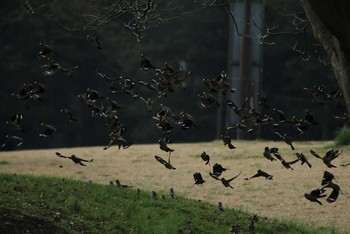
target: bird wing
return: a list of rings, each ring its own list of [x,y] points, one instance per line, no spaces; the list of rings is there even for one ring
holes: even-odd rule
[[[55,153],[58,157],[65,158],[70,158],[66,156],[65,156],[58,152],[55,152]]]
[[[241,175],[241,171],[240,173],[232,178],[227,180],[227,182],[231,182],[232,181]]]
[[[154,156],[157,161],[164,165],[168,164],[168,162],[164,160],[164,159],[159,156],[156,155]]]
[[[282,139],[286,139],[278,132],[273,132],[273,134],[278,136]]]
[[[314,151],[312,150],[310,150],[310,153],[314,156],[320,159],[322,159],[322,157]]]

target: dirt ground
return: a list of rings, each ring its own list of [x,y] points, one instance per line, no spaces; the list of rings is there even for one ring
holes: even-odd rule
[[[344,233],[349,231],[350,209],[350,166],[344,167],[339,165],[350,162],[350,147],[341,147],[341,156],[333,161],[337,168],[327,168],[323,162],[310,154],[310,148],[322,155],[331,148],[332,142],[295,142],[296,151],[292,151],[289,146],[282,142],[266,141],[244,141],[232,142],[237,148],[233,150],[226,148],[220,140],[208,143],[186,144],[169,144],[169,147],[175,149],[171,157],[171,162],[177,170],[169,170],[155,160],[154,156],[157,155],[167,159],[167,153],[160,150],[158,144],[148,145],[134,145],[127,149],[118,150],[116,146],[104,151],[102,146],[96,147],[0,152],[0,172],[36,175],[45,175],[67,177],[86,181],[90,180],[95,183],[107,184],[112,180],[119,179],[122,184],[127,184],[140,189],[167,193],[170,187],[174,188],[175,192],[189,198],[205,200],[213,203],[222,202],[223,206],[252,212],[262,216],[284,219],[291,219],[320,226],[333,225]],[[328,203],[322,198],[322,206],[310,202],[304,198],[303,194],[319,187],[325,170],[332,172],[335,176],[335,182],[339,185],[343,192],[335,203]],[[285,169],[279,161],[272,162],[264,158],[262,154],[265,146],[278,147],[282,156],[288,161],[296,159],[295,152],[304,153],[312,165],[312,169],[298,163],[293,165],[294,170]],[[231,183],[234,189],[224,187],[221,182],[213,179],[208,175],[215,163],[219,163],[229,169],[221,176],[227,179],[243,172],[240,176]],[[85,167],[74,164],[71,160],[60,158],[55,155],[56,150],[66,156],[74,154],[82,158],[95,160]],[[262,178],[255,178],[251,180],[244,180],[244,178],[254,175],[258,168],[274,176],[272,181]],[[202,186],[194,185],[193,173],[200,171],[206,181]],[[199,156],[204,151],[211,156],[210,166],[206,165]]]

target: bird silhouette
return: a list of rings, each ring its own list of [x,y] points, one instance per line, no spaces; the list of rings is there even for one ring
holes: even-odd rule
[[[95,159],[87,160],[83,159],[76,156],[74,154],[70,156],[65,156],[58,152],[54,153],[56,154],[56,156],[63,158],[71,159],[75,164],[78,164],[82,166],[87,166],[82,162],[91,162]]]
[[[12,116],[10,120],[6,121],[5,124],[11,128],[16,130],[20,130],[21,132],[25,132],[22,126],[21,127],[21,123],[23,119],[23,114],[17,113],[16,114]]]
[[[11,135],[6,135],[5,137],[5,141],[2,145],[2,148],[4,148],[4,147],[12,142],[17,146],[15,147],[17,147],[23,144],[23,138],[17,136]]]
[[[270,147],[265,147],[264,149],[263,156],[267,159],[271,161],[275,161],[276,159],[270,154],[272,153],[270,149],[268,148]]]
[[[76,122],[78,121],[74,116],[73,112],[67,109],[68,108],[64,108],[59,111],[63,113],[68,117],[69,122]]]
[[[235,188],[231,186],[230,183],[232,181],[238,177],[240,176],[241,172],[239,174],[229,179],[221,178],[221,180],[222,184],[226,187],[229,187],[233,189]]]
[[[223,203],[219,201],[217,205],[217,210],[220,211],[224,211],[224,209],[222,204]]]
[[[284,140],[286,144],[290,146],[293,151],[295,149],[293,145],[293,142],[295,137],[288,136],[286,133],[282,135],[278,132],[273,132],[273,134],[278,136]]]
[[[221,139],[222,139],[225,146],[226,146],[230,149],[234,149],[236,148],[231,142],[231,136],[230,138],[229,134],[223,134],[221,135]]]
[[[206,162],[205,165],[211,165],[209,164],[210,160],[210,156],[204,151],[204,153],[203,151],[201,155],[200,155],[202,159],[202,160]]]
[[[140,64],[141,70],[145,70],[146,71],[152,69],[154,70],[156,68],[151,64],[150,60],[147,59],[143,53],[139,56],[141,56],[141,59]]]
[[[151,191],[151,198],[155,200],[156,198],[157,200],[157,195],[155,191]]]
[[[193,174],[194,180],[195,180],[195,184],[198,185],[205,183],[205,181],[202,176],[200,172],[197,172]]]
[[[324,184],[324,188],[331,188],[332,190],[332,191],[329,196],[328,196],[326,200],[328,203],[332,203],[336,201],[340,193],[341,192],[342,192],[339,186],[339,185],[336,184],[332,182],[328,182],[325,186]]]
[[[325,165],[330,168],[336,168],[336,166],[331,163],[333,160],[337,158],[340,154],[341,153],[337,150],[330,149],[332,150],[327,151],[325,155],[322,157],[314,151],[312,150],[310,150],[310,153],[317,158],[321,159]]]
[[[114,182],[116,182],[116,186],[119,188],[131,188],[132,186],[124,184],[121,184],[119,180],[118,179]]]
[[[169,195],[172,199],[176,199],[176,196],[173,188],[170,188],[169,191]]]
[[[304,196],[306,199],[312,202],[316,202],[320,205],[322,205],[322,202],[317,199],[325,197],[328,195],[324,194],[325,193],[325,189],[320,188],[318,189],[313,190],[309,193],[305,193]]]
[[[308,161],[306,157],[303,153],[296,153],[296,155],[299,161],[301,161],[301,165],[305,164],[306,163],[310,169],[312,166]]]
[[[175,170],[176,168],[171,165],[170,160],[170,154],[167,162],[166,160],[165,160],[161,157],[156,155],[154,156],[156,160],[166,167],[168,169],[170,169]]]
[[[38,135],[42,137],[46,137],[46,138],[51,136],[57,131],[56,128],[51,125],[45,123],[41,123],[42,131],[42,132]]]
[[[245,178],[245,180],[249,180],[253,178],[260,177],[264,177],[269,180],[272,180],[273,178],[273,176],[259,169],[256,174],[248,178]]]
[[[219,180],[219,178],[224,171],[228,170],[228,169],[223,167],[221,164],[215,163],[213,166],[213,172],[209,172],[209,175],[214,178],[214,179]]]
[[[332,182],[333,179],[335,179],[335,177],[332,173],[328,171],[324,171],[323,177],[322,178],[321,185],[325,185],[331,182]]]

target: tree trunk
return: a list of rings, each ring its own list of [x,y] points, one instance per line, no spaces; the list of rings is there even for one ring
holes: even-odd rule
[[[350,13],[350,1],[338,0],[301,0],[307,16],[313,29],[314,36],[318,39],[325,49],[330,58],[334,73],[345,100],[348,116],[350,113]],[[349,118],[345,126],[350,127],[350,122]]]

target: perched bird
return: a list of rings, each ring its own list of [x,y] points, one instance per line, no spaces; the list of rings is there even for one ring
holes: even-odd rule
[[[234,189],[230,184],[230,182],[237,178],[239,175],[240,177],[241,171],[239,174],[231,178],[226,180],[225,178],[221,178],[221,180],[222,184],[226,187],[230,187],[230,188]]]
[[[202,176],[200,172],[197,172],[193,174],[194,180],[195,180],[195,184],[198,185],[205,183],[205,181]]]
[[[310,153],[317,158],[321,159],[327,166],[327,167],[332,168],[332,167],[335,168],[337,167],[331,163],[332,161],[333,160],[337,158],[340,154],[341,153],[337,150],[332,150],[334,149],[327,151],[325,155],[322,157],[314,151],[312,150],[310,150]]]
[[[217,206],[217,210],[220,211],[224,211],[224,209],[222,204],[223,203],[219,201]]]
[[[23,138],[17,136],[11,135],[6,135],[5,138],[5,143],[2,144],[2,148],[3,148],[7,145],[12,142],[16,144],[16,148],[17,147],[23,144]]]
[[[176,196],[173,188],[170,188],[169,192],[169,196],[173,199],[176,199]]]
[[[269,180],[272,180],[273,178],[273,176],[259,169],[256,174],[248,178],[245,178],[245,180],[249,180],[253,178],[260,177],[264,177]]]
[[[120,188],[130,188],[133,187],[125,184],[121,184],[119,180],[118,179],[114,182],[116,182],[116,186]]]
[[[155,191],[152,191],[151,194],[151,198],[155,200],[156,198],[157,200],[157,195]]]
[[[312,202],[316,202],[320,205],[322,205],[322,202],[317,199],[325,197],[328,195],[324,194],[325,193],[325,189],[323,188],[319,188],[314,190],[313,190],[309,193],[305,193],[304,196],[306,199]]]
[[[288,144],[291,148],[293,150],[295,149],[293,145],[293,143],[294,137],[288,136],[286,133],[282,135],[281,134],[277,132],[273,132],[273,134],[278,136],[284,140],[286,144]]]
[[[113,181],[109,181],[109,185],[112,186],[114,185],[114,182]]]
[[[79,158],[76,156],[74,154],[68,157],[69,156],[65,156],[58,152],[55,153],[58,157],[70,159],[76,164],[78,164],[82,166],[87,166],[82,162],[91,162],[95,159],[87,160]]]
[[[308,161],[306,157],[303,153],[296,153],[296,155],[299,161],[301,161],[301,165],[305,164],[306,163],[310,169],[312,166]]]
[[[78,121],[74,116],[72,112],[73,111],[71,111],[66,108],[64,108],[59,111],[63,113],[68,117],[69,122],[76,122]]]
[[[170,169],[175,170],[176,168],[171,165],[170,160],[170,156],[169,154],[168,162],[164,160],[164,159],[159,156],[156,155],[154,156],[156,160],[162,164],[168,169]]]
[[[267,159],[271,161],[275,161],[276,159],[270,154],[272,153],[270,149],[268,148],[270,147],[265,147],[263,154],[263,156]]]
[[[50,125],[45,123],[41,123],[42,131],[39,135],[39,136],[44,137],[49,137],[51,136],[57,131],[56,128]]]
[[[209,164],[210,158],[210,157],[206,152],[202,152],[201,156],[202,160],[206,162],[205,165],[209,165],[207,164],[211,165]]]
[[[88,34],[87,36],[86,34],[86,38],[88,42],[91,46],[95,47],[100,50],[102,50],[101,45],[100,47],[100,42],[97,36],[96,35],[92,35]]]
[[[229,135],[227,134],[222,134],[221,137],[225,146],[226,146],[230,149],[235,149],[236,147],[231,143],[231,139]]]

